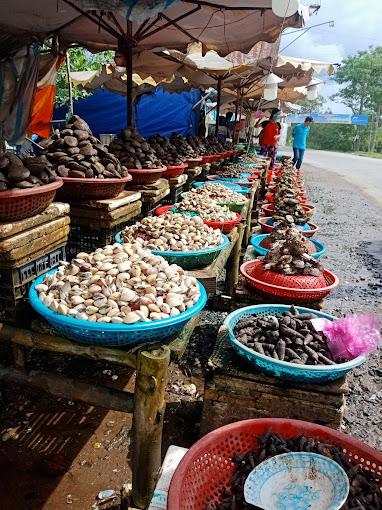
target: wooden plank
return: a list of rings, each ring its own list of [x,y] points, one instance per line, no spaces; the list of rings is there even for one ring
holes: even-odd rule
[[[77,201],[72,201],[72,206],[81,207],[100,209],[111,211],[119,208],[136,201],[141,198],[141,192],[137,191],[124,190],[116,197],[108,199],[99,200]]]
[[[29,255],[32,260],[33,254],[29,253],[32,249],[34,253],[44,248],[46,249],[46,253],[49,253],[51,245],[56,244],[61,241],[68,236],[70,229],[69,225],[67,225],[37,239],[30,243],[19,248],[16,248],[8,252],[2,254],[1,261],[1,265],[2,267],[9,262],[14,262]]]
[[[226,277],[225,286],[226,292],[230,297],[234,297],[234,292],[235,286],[238,280],[239,276],[240,256],[242,243],[244,232],[244,225],[239,223],[238,227],[238,237],[230,255],[227,261],[226,268]]]
[[[120,218],[128,215],[132,212],[140,208],[142,203],[140,200],[138,200],[128,204],[112,210],[100,209],[91,209],[79,206],[72,205],[70,216],[73,217],[83,217],[102,220],[114,221]]]
[[[37,226],[63,216],[69,213],[70,209],[69,204],[65,203],[57,202],[52,202],[48,207],[43,213],[33,216],[33,217],[13,222],[0,224],[0,240],[26,230]]]
[[[33,260],[36,260],[43,256],[48,254],[57,249],[66,245],[68,240],[68,236],[66,236],[56,242],[44,247],[36,252],[30,253],[23,257],[15,261],[2,261],[0,265],[4,269],[9,269],[18,268],[23,266]]]
[[[4,367],[0,365],[0,379],[13,384],[18,384],[32,386],[58,397],[83,402],[87,404],[105,408],[109,410],[131,413],[133,410],[133,393],[123,391],[92,383],[92,384],[87,383],[56,374],[33,370],[28,373],[19,369]]]
[[[70,224],[70,219],[68,215],[60,218],[52,220],[11,236],[1,241],[0,242],[0,265],[4,254],[8,253],[6,259],[15,259],[11,251],[17,248],[21,249],[23,247],[27,245],[29,250],[34,248],[35,242],[40,238],[61,229]]]
[[[187,174],[183,174],[175,178],[171,178],[167,179],[171,190],[175,189],[183,185],[187,182],[188,178],[188,176]]]
[[[165,188],[151,195],[144,193],[142,193],[142,199],[141,197],[142,202],[155,204],[159,202],[166,196],[170,193],[170,188]]]

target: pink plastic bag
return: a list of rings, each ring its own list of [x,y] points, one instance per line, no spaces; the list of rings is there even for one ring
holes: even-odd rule
[[[351,360],[361,355],[369,354],[377,349],[381,337],[380,324],[375,314],[361,315],[353,314],[355,315],[349,315],[344,318],[332,321],[323,318],[311,320],[313,325],[317,331],[322,331],[327,339],[328,346],[335,360],[339,357]]]

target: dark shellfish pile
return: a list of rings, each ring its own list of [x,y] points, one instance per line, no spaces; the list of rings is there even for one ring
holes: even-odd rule
[[[28,189],[37,187],[54,182],[56,178],[55,174],[52,170],[52,165],[44,156],[38,157],[27,157],[22,161],[16,154],[10,153],[0,153],[0,191],[5,191],[23,189]]]
[[[148,141],[150,145],[155,151],[162,164],[166,166],[175,166],[182,165],[186,159],[185,156],[181,155],[178,150],[171,142],[169,137],[160,135],[158,135],[149,137]]]
[[[154,148],[133,128],[126,128],[117,135],[109,145],[109,149],[120,161],[127,169],[149,169],[160,168],[162,165]]]

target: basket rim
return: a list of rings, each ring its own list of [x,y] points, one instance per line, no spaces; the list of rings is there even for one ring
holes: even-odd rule
[[[51,320],[67,327],[71,326],[78,329],[78,328],[90,330],[97,332],[103,331],[112,332],[126,333],[138,331],[145,331],[151,329],[160,329],[189,319],[204,308],[207,301],[207,294],[202,284],[197,280],[199,288],[201,294],[199,300],[189,309],[173,317],[156,321],[146,322],[138,322],[134,324],[92,323],[88,321],[71,318],[52,311],[41,302],[38,297],[38,293],[35,288],[38,284],[42,283],[45,275],[55,273],[58,269],[58,267],[43,274],[34,281],[29,291],[29,300],[32,307],[41,315],[45,317],[48,321]]]
[[[180,257],[185,256],[202,255],[212,253],[217,251],[221,251],[224,248],[229,244],[229,239],[225,234],[221,233],[223,241],[219,246],[213,247],[208,249],[189,251],[165,251],[149,250],[155,255],[162,255]],[[119,231],[115,236],[115,241],[120,244],[125,244],[122,240],[121,235],[123,231]]]
[[[307,222],[310,227],[314,227],[309,230],[302,230],[303,233],[310,233],[314,232],[315,233],[319,231],[320,229],[321,228],[317,225],[310,222]],[[258,219],[258,223],[260,223],[260,224],[268,227],[273,229],[274,227],[273,225],[269,225],[267,222],[269,221],[270,217],[263,217]]]
[[[147,174],[160,173],[165,172],[167,168],[166,166],[163,166],[159,168],[147,169],[128,169],[128,172],[132,174],[132,175],[139,174],[143,175]]]
[[[118,178],[97,179],[91,178],[75,178],[63,177],[62,179],[64,183],[74,183],[93,184],[93,183],[97,185],[106,184],[115,184],[123,182],[128,182],[132,180],[132,175],[127,175],[129,176]]]
[[[164,171],[171,171],[177,170],[184,169],[188,167],[188,165],[189,164],[185,163],[180,165],[176,165],[170,166],[171,165],[166,165],[166,170]]]
[[[199,157],[195,158],[186,158],[186,163],[187,161],[194,162],[201,162],[203,158],[202,157]]]
[[[252,283],[258,282],[264,287],[269,289],[282,291],[289,290],[299,295],[303,295],[308,291],[315,294],[321,292],[329,292],[334,289],[339,285],[339,278],[333,273],[325,269],[323,274],[331,277],[333,281],[332,284],[322,288],[302,289],[291,287],[284,287],[268,283],[250,276],[246,271],[250,265],[263,265],[263,262],[258,259],[253,260],[245,262],[240,267],[240,272],[243,277],[248,280],[254,282]],[[300,276],[298,275],[290,275],[293,276]]]
[[[271,304],[267,305],[251,305],[237,310],[229,314],[224,321],[222,325],[227,326],[232,346],[237,345],[253,357],[255,357],[265,361],[275,366],[289,369],[294,368],[300,371],[321,373],[328,372],[341,372],[345,369],[351,369],[356,367],[365,362],[367,357],[363,355],[357,357],[344,363],[332,365],[306,365],[277,360],[257,352],[240,343],[235,337],[232,324],[233,320],[247,311],[253,311],[253,314],[256,314],[256,310],[266,307],[275,310],[289,311],[290,307],[289,305],[276,304]],[[338,319],[337,317],[305,307],[296,306],[296,310],[302,313],[313,313],[321,318],[325,318],[331,321]]]
[[[55,181],[51,183],[40,186],[33,188],[22,189],[5,191],[0,193],[0,201],[3,199],[21,197],[24,195],[36,195],[55,190],[63,186],[64,182],[63,178],[59,177],[56,177]],[[78,180],[77,178],[72,180]]]
[[[260,246],[261,241],[267,237],[271,235],[272,234],[262,234],[260,235],[254,236],[250,239],[250,243],[251,243],[253,247],[257,248],[257,247],[267,251],[268,252],[269,250]],[[316,246],[317,250],[317,252],[313,254],[317,256],[318,257],[326,253],[326,248],[324,244],[314,239],[310,238],[309,241],[310,241]]]

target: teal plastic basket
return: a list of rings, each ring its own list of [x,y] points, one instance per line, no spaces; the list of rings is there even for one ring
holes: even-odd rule
[[[259,235],[251,238],[250,242],[253,247],[258,254],[264,256],[268,253],[268,249],[263,247],[260,245],[263,240],[272,234],[265,234]],[[310,242],[313,243],[317,250],[315,253],[311,253],[311,256],[316,259],[317,259],[326,252],[326,247],[321,243],[313,239],[309,239]]]
[[[189,251],[181,251],[177,252],[173,251],[162,251],[150,250],[153,254],[162,256],[169,264],[176,264],[185,269],[191,270],[192,269],[203,267],[210,265],[223,249],[228,245],[229,241],[226,235],[222,234],[223,242],[219,246],[203,250]],[[121,236],[122,231],[115,236],[115,241],[123,245],[123,241]]]
[[[38,297],[38,293],[35,288],[38,284],[42,283],[45,276],[44,274],[37,279],[30,288],[29,295],[29,300],[32,307],[40,314],[45,317],[52,326],[66,337],[81,343],[111,347],[124,346],[131,348],[142,343],[155,342],[160,341],[180,331],[187,323],[191,318],[202,310],[206,304],[207,298],[206,292],[203,286],[198,282],[201,295],[197,303],[188,310],[176,316],[161,320],[148,322],[140,322],[133,324],[123,324],[99,323],[80,320],[57,314],[41,303]],[[58,270],[56,269],[45,274],[50,274]]]
[[[239,185],[232,182],[221,181],[218,183],[232,190],[243,195],[247,195],[250,191],[250,188],[247,188]],[[192,185],[196,188],[209,183],[203,182],[196,182]]]
[[[233,203],[227,202],[217,202],[217,205],[222,206],[227,206],[230,210],[235,212],[240,213],[244,206],[247,204],[248,200],[246,199],[242,201],[244,202],[231,202]],[[185,192],[181,194],[181,198],[184,200],[189,192]]]
[[[337,379],[343,376],[351,370],[365,362],[366,356],[360,356],[345,363],[333,365],[309,365],[295,364],[274,359],[256,352],[242,344],[235,338],[234,331],[235,326],[241,319],[255,315],[264,317],[275,316],[281,316],[283,312],[288,311],[291,306],[283,305],[263,305],[255,305],[242,308],[228,315],[223,324],[227,326],[232,346],[238,354],[253,366],[260,371],[276,377],[295,382],[316,383],[321,383]],[[317,311],[303,307],[295,307],[301,313],[313,313],[321,318],[325,318],[332,321],[337,318]]]

